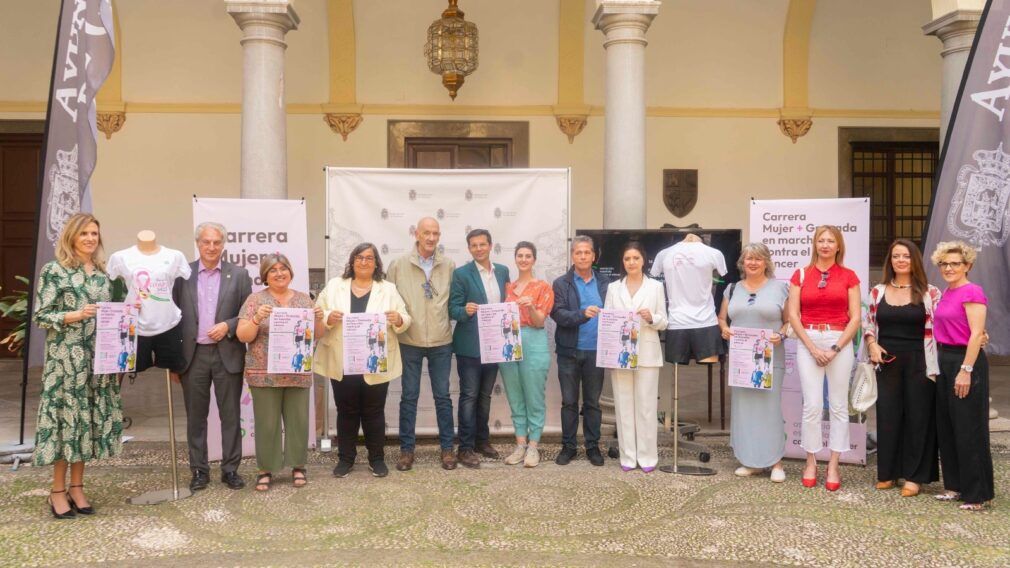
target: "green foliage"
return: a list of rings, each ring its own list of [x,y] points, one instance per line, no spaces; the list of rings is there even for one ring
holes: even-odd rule
[[[8,318],[18,323],[9,334],[0,341],[0,345],[6,345],[7,349],[18,356],[22,356],[25,337],[28,326],[28,315],[27,311],[28,293],[31,288],[29,279],[21,276],[14,277],[25,285],[25,290],[0,298],[0,318]]]

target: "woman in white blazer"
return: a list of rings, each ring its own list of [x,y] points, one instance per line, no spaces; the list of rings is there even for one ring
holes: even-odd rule
[[[333,474],[339,478],[347,476],[353,467],[356,455],[356,444],[359,427],[363,430],[368,451],[369,469],[375,477],[385,477],[389,472],[384,460],[385,418],[384,413],[389,381],[401,375],[402,369],[397,336],[409,327],[411,320],[404,303],[394,284],[385,280],[382,264],[377,248],[370,243],[361,243],[353,249],[342,277],[330,280],[317,299],[316,305],[323,310],[324,324],[329,331],[319,345],[316,355],[316,372],[330,378],[337,412],[338,461]],[[361,374],[344,374],[343,346],[343,316],[348,313],[362,313],[375,314],[375,321],[367,325],[368,351],[363,363],[369,372]]]
[[[625,245],[622,255],[625,276],[609,286],[605,301],[605,308],[631,311],[640,316],[640,329],[636,335],[631,329],[627,335],[628,344],[637,342],[637,367],[633,369],[615,369],[611,372],[620,449],[621,469],[627,472],[639,467],[646,473],[653,472],[658,462],[657,433],[657,406],[659,373],[664,361],[658,331],[667,327],[665,293],[662,284],[644,275],[646,256],[643,245],[633,241]]]

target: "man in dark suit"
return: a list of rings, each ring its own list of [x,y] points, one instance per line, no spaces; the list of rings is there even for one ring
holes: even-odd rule
[[[505,286],[509,281],[508,269],[504,266],[489,261],[492,243],[490,232],[484,229],[476,229],[467,234],[468,249],[474,260],[454,270],[448,304],[450,318],[457,322],[453,335],[453,351],[456,355],[460,387],[458,406],[459,463],[470,468],[479,468],[480,462],[477,452],[488,458],[499,459],[499,454],[490,444],[489,419],[492,393],[498,370],[497,364],[481,364],[477,317],[478,305],[504,302],[506,295]]]
[[[553,283],[555,302],[550,316],[557,323],[555,338],[559,379],[562,397],[562,448],[554,463],[565,466],[576,456],[580,390],[582,401],[583,430],[587,458],[593,466],[604,466],[604,459],[599,447],[602,412],[599,402],[604,382],[604,370],[596,366],[598,315],[606,296],[609,279],[592,269],[595,253],[592,239],[587,236],[575,236],[572,241],[572,267],[567,273],[557,278]]]
[[[187,436],[192,477],[190,490],[204,490],[209,482],[207,427],[211,385],[213,385],[221,423],[222,457],[221,464],[222,482],[231,489],[241,489],[246,484],[237,471],[242,455],[240,408],[245,354],[246,348],[235,336],[241,307],[251,292],[252,283],[247,270],[221,260],[227,232],[219,223],[205,222],[196,227],[196,241],[200,259],[191,263],[192,275],[187,280],[177,279],[172,295],[182,312],[183,357],[185,364],[181,372],[187,418]]]

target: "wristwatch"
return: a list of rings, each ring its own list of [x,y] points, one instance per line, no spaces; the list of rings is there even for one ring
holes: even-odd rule
[[[836,353],[840,353],[841,349],[837,344],[832,344],[830,347],[832,351],[833,351]]]
[[[973,373],[973,366],[971,365],[961,364],[960,369],[965,371],[969,373]]]

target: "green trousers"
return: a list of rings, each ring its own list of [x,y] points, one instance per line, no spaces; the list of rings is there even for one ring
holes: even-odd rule
[[[546,412],[545,395],[545,386],[551,359],[545,330],[541,328],[522,327],[523,360],[517,362],[499,363],[498,367],[502,377],[507,399],[510,405],[513,425],[516,437],[526,437],[529,441],[538,442],[544,428]]]
[[[254,436],[258,471],[276,473],[287,467],[303,467],[307,462],[308,447],[309,389],[294,387],[250,387],[253,403],[255,429]]]

